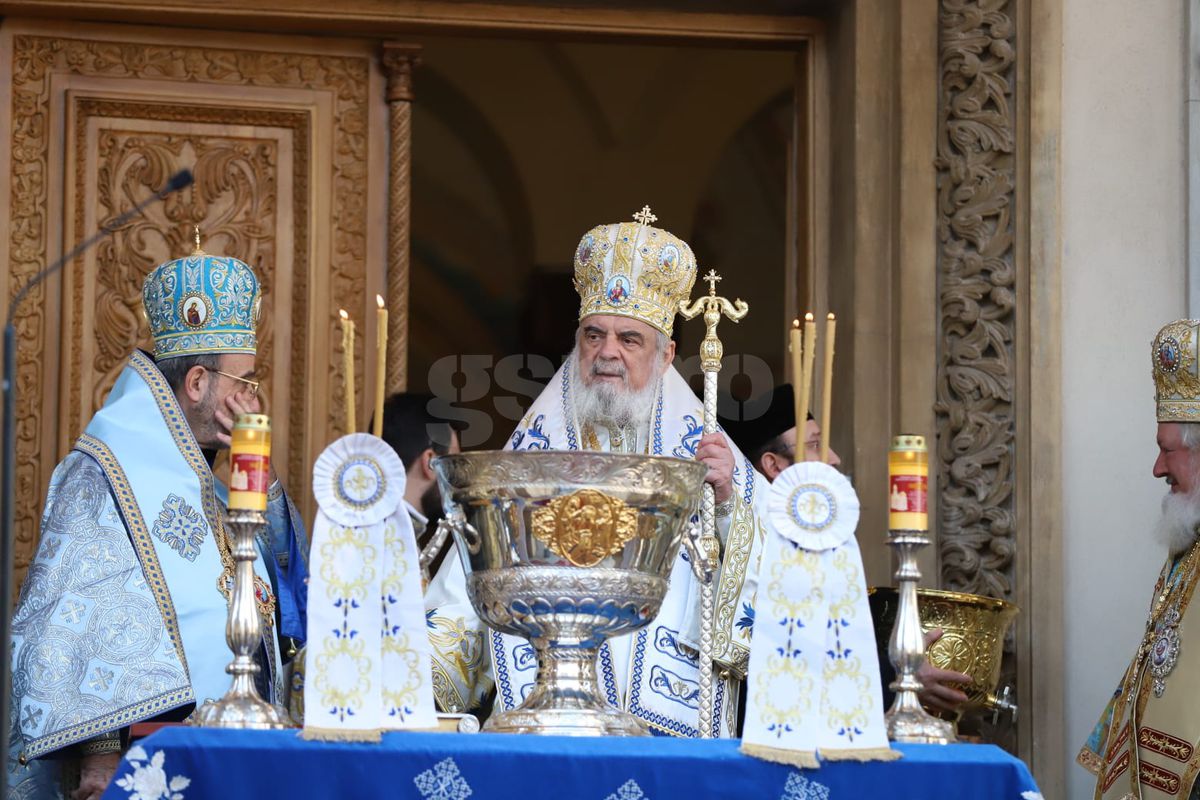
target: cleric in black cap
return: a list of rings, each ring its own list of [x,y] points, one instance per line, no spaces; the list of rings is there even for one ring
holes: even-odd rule
[[[740,420],[721,418],[721,425],[754,465],[768,480],[772,481],[795,460],[819,461],[820,428],[810,412],[805,426],[802,457],[796,457],[798,431],[795,420],[794,393],[791,384],[784,384],[777,387],[770,393],[745,404],[743,411],[746,419]],[[831,447],[825,462],[836,468],[840,465],[840,458]]]
[[[721,425],[759,472],[771,482],[796,460],[819,461],[820,428],[810,412],[806,422],[802,458],[796,459],[797,435],[794,406],[794,393],[791,384],[784,384],[775,388],[771,393],[747,402],[743,409],[744,420],[720,418]],[[918,678],[925,687],[918,695],[927,707],[940,710],[953,710],[967,700],[966,696],[952,684],[970,682],[970,677],[964,674],[936,668],[926,660],[918,671]],[[884,675],[885,705],[891,705],[891,694],[886,688],[894,677],[887,657],[881,657],[880,662]],[[840,465],[840,457],[830,448],[826,462],[835,468]],[[926,633],[926,648],[943,634],[939,629]]]

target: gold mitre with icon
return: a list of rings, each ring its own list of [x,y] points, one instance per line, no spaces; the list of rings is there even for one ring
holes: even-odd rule
[[[1157,420],[1161,422],[1200,422],[1200,358],[1198,352],[1200,345],[1200,320],[1187,319],[1171,322],[1162,328],[1152,342],[1152,369],[1155,383]]]
[[[143,307],[153,341],[156,360],[213,353],[256,353],[256,328],[261,300],[259,282],[249,266],[238,258],[214,256],[203,251],[200,246],[200,235],[197,229],[194,251],[190,255],[162,263],[148,274],[143,285]]]
[[[657,220],[647,206],[633,216],[633,221],[603,225],[594,228],[583,236],[576,251],[574,285],[581,298],[580,319],[593,314],[609,314],[634,318],[650,325],[670,336],[680,303],[690,298],[697,271],[696,260],[688,244],[665,230],[649,226]]]

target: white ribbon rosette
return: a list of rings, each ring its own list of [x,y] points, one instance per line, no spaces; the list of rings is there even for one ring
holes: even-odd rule
[[[805,767],[817,767],[820,759],[891,760],[900,756],[888,746],[873,627],[868,606],[860,552],[854,535],[861,505],[847,478],[825,463],[803,462],[786,469],[772,485],[768,503],[769,533],[759,566],[759,585],[749,667],[747,706],[742,752],[765,759]]]
[[[308,630],[305,685],[305,738],[378,741],[381,729],[430,728],[437,726],[425,624],[418,551],[411,521],[402,503],[407,473],[391,446],[374,436],[356,432],[336,440],[319,457],[313,468],[313,490],[319,506],[312,538],[308,600]]]

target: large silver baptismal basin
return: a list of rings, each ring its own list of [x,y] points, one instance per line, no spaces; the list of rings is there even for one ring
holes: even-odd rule
[[[604,639],[643,628],[659,613],[684,530],[699,504],[706,467],[699,462],[663,457],[568,451],[502,451],[442,456],[434,460],[446,514],[465,569],[470,600],[479,617],[496,630],[528,639],[537,655],[537,682],[519,708],[493,715],[484,726],[486,731],[578,735],[649,735],[644,725],[632,715],[607,705],[597,683],[596,656]]]

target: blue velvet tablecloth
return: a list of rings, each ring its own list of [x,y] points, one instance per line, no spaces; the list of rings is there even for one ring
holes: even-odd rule
[[[899,745],[904,758],[891,762],[827,762],[818,770],[801,770],[740,755],[737,740],[577,738],[476,734],[388,733],[379,744],[310,742],[300,739],[296,731],[233,731],[179,727],[161,730],[131,747],[104,796],[105,800],[161,800],[320,798],[454,800],[501,798],[528,800],[690,800],[712,797],[782,800],[1041,800],[1025,764],[991,745]]]

